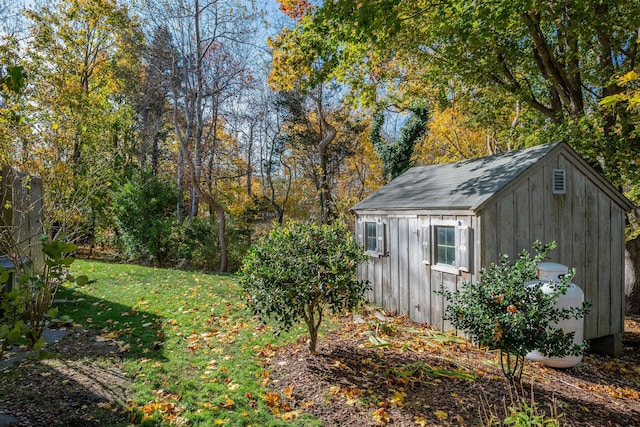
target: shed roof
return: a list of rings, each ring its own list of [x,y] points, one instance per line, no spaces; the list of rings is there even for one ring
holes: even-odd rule
[[[523,173],[559,145],[565,146],[572,152],[565,143],[556,142],[479,158],[452,163],[415,167],[410,169],[354,206],[353,211],[397,209],[401,210],[448,209],[475,210],[505,186]]]

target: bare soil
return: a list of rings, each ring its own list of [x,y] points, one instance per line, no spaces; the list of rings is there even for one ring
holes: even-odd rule
[[[388,335],[375,335],[379,340],[371,340],[371,321],[353,323],[353,319],[346,319],[340,332],[332,333],[322,338],[318,355],[311,355],[302,341],[273,355],[269,363],[272,372],[274,393],[281,395],[280,403],[274,410],[283,416],[300,411],[310,412],[324,420],[327,426],[476,426],[491,425],[501,425],[500,421],[510,414],[509,407],[522,400],[540,416],[558,418],[562,426],[640,426],[640,318],[627,319],[624,337],[624,355],[618,358],[590,354],[578,365],[569,369],[552,369],[537,363],[527,362],[521,385],[512,387],[505,379],[493,353],[475,348],[466,343],[430,343],[419,336],[430,331],[427,325],[418,326],[402,318],[388,318]],[[475,374],[475,381],[448,376],[428,376],[431,369]],[[388,345],[373,347],[372,342],[380,343],[380,336]]]
[[[5,359],[0,366],[0,412],[11,418],[13,422],[6,425],[25,427],[54,426],[77,427],[84,426],[127,425],[126,405],[129,382],[120,368],[121,356],[117,346],[99,339],[96,332],[80,329],[70,329],[64,338],[48,345],[46,349],[48,356],[41,360],[35,359],[33,355],[24,358],[18,357],[14,354],[6,354],[10,359]]]

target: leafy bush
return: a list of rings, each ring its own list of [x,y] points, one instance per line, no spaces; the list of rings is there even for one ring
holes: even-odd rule
[[[37,349],[45,345],[42,335],[49,319],[57,317],[57,309],[52,309],[52,303],[61,284],[66,283],[86,284],[89,280],[84,275],[75,277],[68,271],[75,258],[68,255],[76,250],[76,246],[55,240],[51,242],[43,238],[42,249],[45,256],[45,263],[40,273],[35,275],[25,272],[18,278],[18,284],[7,292],[0,294],[0,355],[8,348],[14,344],[21,344],[31,346]],[[0,266],[0,284],[6,282],[9,278],[9,273]]]
[[[567,275],[554,287],[551,293],[545,294],[542,289],[543,283],[537,283],[527,286],[526,283],[536,279],[537,263],[544,259],[549,250],[555,247],[554,241],[544,247],[537,241],[533,248],[538,252],[533,259],[527,251],[523,251],[515,263],[510,264],[507,255],[501,255],[500,262],[480,271],[480,281],[475,283],[464,283],[461,288],[452,293],[443,287],[439,292],[449,303],[445,311],[445,317],[458,329],[469,335],[480,346],[485,346],[493,350],[499,350],[502,370],[507,378],[513,380],[520,380],[526,354],[536,349],[546,356],[563,357],[569,355],[580,355],[584,350],[585,344],[574,344],[574,332],[566,333],[549,325],[562,319],[581,318],[586,314],[588,306],[585,302],[581,307],[559,309],[554,306],[559,296],[567,292],[572,274]]]
[[[273,318],[287,330],[296,322],[303,319],[309,330],[309,351],[316,354],[317,334],[326,306],[334,313],[355,308],[361,303],[368,286],[368,282],[356,280],[356,267],[366,259],[363,249],[348,231],[344,223],[335,223],[331,225],[310,225],[299,223],[292,223],[284,227],[277,226],[250,249],[240,270],[240,284],[249,297],[249,303],[254,312],[262,318]]]
[[[143,171],[120,187],[115,193],[114,202],[115,222],[127,255],[131,259],[139,259],[145,257],[151,257],[161,266],[165,266],[172,257],[172,250],[170,237],[172,229],[176,222],[175,211],[179,198],[176,185],[162,180],[150,173]]]
[[[203,218],[195,218],[186,221],[182,224],[173,228],[171,239],[171,245],[175,247],[175,257],[174,261],[178,266],[214,271],[220,266],[220,247],[218,237],[218,226],[216,221],[209,217]],[[240,267],[243,259],[249,248],[248,239],[243,229],[239,229],[234,221],[227,221],[226,233],[228,254],[228,270],[235,273]]]
[[[195,219],[185,221],[179,226],[174,228],[171,238],[173,244],[176,248],[176,261],[182,267],[188,267],[209,270],[214,270],[219,264],[219,245],[217,235],[217,226],[212,222],[210,218],[193,218]]]

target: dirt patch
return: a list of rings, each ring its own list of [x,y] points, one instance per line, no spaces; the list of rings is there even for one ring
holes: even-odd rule
[[[0,411],[15,418],[15,425],[27,427],[32,426],[87,426],[122,425],[127,416],[121,412],[127,398],[126,390],[129,384],[119,365],[121,358],[117,346],[97,339],[95,333],[84,330],[74,330],[57,342],[50,344],[46,349],[50,356],[39,361],[33,356],[26,358],[21,358],[14,363],[5,365],[0,382]]]
[[[382,326],[378,316],[356,321],[352,318],[344,319],[341,331],[322,337],[319,355],[310,355],[303,341],[275,352],[266,362],[272,378],[272,391],[278,398],[272,398],[272,410],[283,417],[294,417],[301,412],[309,412],[323,419],[326,426],[448,426],[455,425],[474,426],[487,425],[491,416],[504,418],[513,402],[520,398],[535,408],[538,414],[557,416],[563,426],[640,426],[640,322],[627,319],[623,357],[617,359],[589,354],[577,367],[561,370],[551,369],[537,363],[528,362],[521,386],[516,390],[507,385],[492,353],[477,349],[467,344],[441,338],[426,326],[418,326],[402,318],[390,318]],[[476,379],[464,379],[463,375],[473,375]]]

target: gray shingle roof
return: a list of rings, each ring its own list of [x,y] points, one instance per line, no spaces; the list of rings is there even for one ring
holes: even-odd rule
[[[416,167],[412,168],[354,206],[353,211],[372,210],[449,209],[475,209],[556,147],[560,143],[553,143],[453,163]]]

